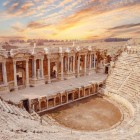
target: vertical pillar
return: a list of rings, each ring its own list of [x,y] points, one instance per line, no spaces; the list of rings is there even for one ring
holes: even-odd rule
[[[36,78],[36,58],[34,58],[33,61],[33,70],[34,76],[33,76],[35,80]]]
[[[14,59],[13,63],[14,73],[14,87],[16,91],[18,89],[17,80],[17,76],[16,65],[16,61]]]
[[[88,90],[89,90],[89,96],[90,94],[90,86]]]
[[[30,60],[26,60],[26,86],[29,86],[29,68],[28,61]]]
[[[41,108],[41,99],[40,98],[38,99],[39,105],[39,111],[43,110]]]
[[[44,67],[43,63],[43,59],[42,57],[40,61],[41,69],[40,67],[41,71],[41,77],[44,78]]]
[[[75,73],[75,54],[73,57],[73,73]]]
[[[67,63],[68,61],[67,65],[68,71],[69,74],[70,67],[69,63],[70,65],[69,60],[69,54],[67,60],[68,60]]]
[[[8,85],[7,80],[7,75],[6,66],[6,62],[5,60],[2,64],[3,79],[4,85],[7,86]]]
[[[68,92],[66,92],[66,103],[68,103]]]
[[[72,94],[72,101],[76,100],[75,99],[74,100],[76,92],[75,90]]]
[[[48,58],[48,83],[51,83],[50,70],[50,56],[46,57]]]
[[[91,69],[92,69],[94,64],[93,63],[93,54],[91,54]]]
[[[80,73],[80,55],[78,55],[78,59],[77,68],[77,77],[81,76],[80,75],[79,71]]]
[[[29,112],[32,113],[32,111],[31,104],[32,104],[30,99],[29,101]]]
[[[64,76],[63,67],[64,62],[63,61],[63,55],[61,53],[61,80],[64,80]]]
[[[92,92],[94,95],[95,91],[95,87],[93,83],[92,85]]]
[[[67,71],[67,59],[68,58],[64,57],[64,71]]]
[[[87,55],[85,55],[84,59],[85,57],[84,62],[84,74],[86,77],[86,72],[87,60]]]
[[[92,61],[91,60],[91,54],[89,54],[89,70],[91,70]]]
[[[94,93],[96,93],[96,83],[94,83]]]
[[[62,94],[60,92],[60,104],[62,104]]]
[[[94,70],[96,67],[96,54],[94,54]]]

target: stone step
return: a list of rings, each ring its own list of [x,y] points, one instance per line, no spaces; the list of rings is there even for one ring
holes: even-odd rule
[[[9,111],[9,113],[15,114],[13,113],[15,112],[11,109],[10,105],[9,105],[5,102],[3,100],[3,102]]]
[[[10,111],[7,107],[0,98],[0,104],[3,110],[9,113]]]

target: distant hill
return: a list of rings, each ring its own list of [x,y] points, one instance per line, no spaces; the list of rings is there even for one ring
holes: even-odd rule
[[[127,41],[131,39],[132,38],[108,38],[103,41],[108,42],[116,42]]]

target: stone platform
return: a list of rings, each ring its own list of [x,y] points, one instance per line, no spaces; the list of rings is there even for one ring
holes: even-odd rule
[[[0,93],[0,95],[3,99],[7,101],[11,101],[15,103],[19,103],[22,100],[27,99],[31,100],[36,98],[40,98],[46,96],[46,97],[55,95],[55,94],[69,90],[73,90],[73,89],[88,85],[92,83],[101,83],[106,79],[107,75],[100,73],[93,74],[88,76],[84,76],[77,78],[67,80],[56,82],[49,84],[42,85],[35,87],[30,87],[20,90],[7,93]]]

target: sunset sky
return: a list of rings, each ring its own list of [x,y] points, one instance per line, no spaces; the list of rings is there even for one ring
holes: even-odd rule
[[[51,39],[99,39],[111,37],[132,37],[136,38],[140,37],[140,0],[0,0],[0,39],[11,38],[23,38],[28,39],[26,38]]]

